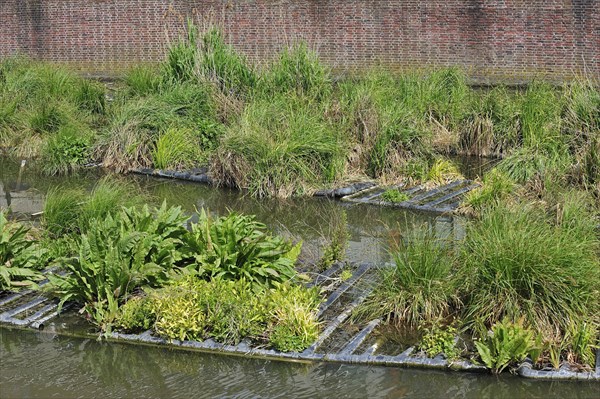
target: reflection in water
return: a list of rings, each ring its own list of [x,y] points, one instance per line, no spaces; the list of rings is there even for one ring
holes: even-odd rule
[[[170,398],[174,397],[299,398],[329,397],[342,398],[446,398],[453,397],[476,398],[598,398],[598,384],[584,383],[558,383],[531,381],[508,376],[497,377],[476,374],[318,363],[314,364],[292,363],[187,352],[161,348],[100,342],[94,340],[70,338],[49,333],[38,333],[0,328],[0,398],[26,397],[31,398]],[[205,207],[218,214],[224,214],[230,210],[257,215],[257,219],[279,233],[304,241],[304,255],[316,260],[323,238],[346,211],[350,238],[348,258],[355,261],[381,262],[387,260],[386,249],[389,239],[401,237],[415,224],[425,224],[440,237],[461,238],[464,230],[460,219],[422,214],[366,205],[349,204],[325,199],[257,200],[234,191],[217,189],[197,184],[135,176],[127,176],[139,183],[140,191],[149,195],[157,205],[164,200],[190,212]],[[21,185],[16,188],[20,164],[0,159],[0,208],[11,207],[14,212],[29,214],[42,210],[45,192],[52,186],[91,188],[101,175],[101,171],[90,171],[66,178],[45,178],[26,167],[23,171]],[[67,330],[75,325],[68,322]]]
[[[342,212],[346,212],[350,239],[347,255],[350,260],[380,263],[388,260],[387,249],[390,238],[396,239],[417,224],[425,224],[440,237],[462,238],[462,221],[454,218],[437,216],[363,204],[351,204],[323,198],[312,198],[281,200],[275,199],[255,199],[236,190],[220,189],[195,183],[132,175],[116,177],[136,182],[140,191],[158,206],[163,200],[172,205],[178,205],[190,213],[203,207],[219,215],[232,211],[256,215],[259,220],[278,233],[289,237],[295,241],[303,240],[303,259],[310,262],[318,259],[326,237],[330,237],[332,228],[342,217]],[[13,212],[20,214],[31,214],[42,210],[45,194],[51,186],[90,188],[104,174],[99,170],[88,170],[73,176],[48,178],[39,174],[29,165],[24,169],[20,191],[15,188],[20,166],[18,162],[0,159],[0,203],[0,207],[6,208],[10,205]]]
[[[318,397],[349,398],[595,398],[598,393],[598,384],[588,383],[530,381],[508,375],[497,377],[485,374],[479,374],[320,363],[305,364],[196,353],[152,347],[100,342],[92,340],[0,328],[0,397],[117,398],[200,398],[225,397],[248,398],[313,398]]]

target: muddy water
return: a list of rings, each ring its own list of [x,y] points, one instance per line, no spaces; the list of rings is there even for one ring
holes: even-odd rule
[[[7,398],[258,398],[519,398],[597,398],[599,384],[583,383],[529,381],[509,375],[503,375],[499,378],[490,375],[319,363],[304,364],[187,352],[160,348],[101,342],[92,340],[0,328],[0,397]]]
[[[318,363],[304,364],[186,352],[162,348],[98,342],[94,340],[67,337],[48,332],[35,332],[0,328],[0,398],[143,398],[276,397],[405,398],[445,398],[454,397],[477,398],[600,398],[599,384],[530,381],[507,375],[497,378],[490,375]],[[380,262],[387,260],[386,249],[390,239],[397,238],[417,224],[425,224],[438,235],[460,237],[463,233],[463,222],[451,218],[362,205],[351,205],[325,199],[311,199],[282,201],[253,199],[234,191],[216,189],[202,185],[143,177],[127,176],[138,184],[140,192],[147,194],[157,204],[165,200],[190,212],[203,207],[221,215],[230,210],[253,214],[272,229],[304,242],[304,257],[309,260],[318,257],[322,239],[346,212],[350,241],[347,255],[349,260]],[[88,171],[66,178],[50,178],[42,176],[29,166],[24,167],[19,180],[19,163],[0,159],[0,208],[10,207],[18,215],[25,217],[42,209],[45,193],[53,186],[81,186],[89,188],[103,175],[101,171]]]
[[[295,241],[303,240],[303,257],[308,261],[318,258],[325,237],[330,236],[332,229],[346,213],[349,236],[348,260],[379,262],[387,260],[387,248],[390,241],[398,238],[415,225],[425,224],[438,235],[460,237],[463,231],[461,221],[445,216],[433,217],[427,214],[367,205],[352,205],[335,200],[316,198],[282,200],[270,199],[255,199],[235,190],[219,189],[201,184],[133,175],[120,177],[137,183],[140,192],[148,196],[157,206],[164,200],[173,205],[178,205],[193,214],[196,209],[206,208],[217,214],[226,214],[229,210],[255,215],[262,222],[278,233],[288,236]],[[64,177],[49,177],[41,175],[34,167],[27,165],[20,174],[20,163],[0,158],[0,207],[11,207],[13,212],[25,216],[42,210],[45,193],[53,186],[67,187],[76,186],[90,188],[104,173],[99,170],[88,170],[74,176]]]

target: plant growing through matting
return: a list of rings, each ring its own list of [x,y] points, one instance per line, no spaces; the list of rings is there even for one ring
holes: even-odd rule
[[[270,235],[266,230],[266,226],[256,221],[253,216],[231,213],[227,216],[214,219],[203,209],[199,215],[199,222],[192,225],[191,233],[186,238],[186,247],[190,257],[191,265],[186,268],[199,275],[228,280],[236,280],[243,279],[258,286],[269,287],[276,283],[288,281],[295,276],[294,264],[299,254],[301,243],[295,246],[280,237]]]
[[[109,331],[113,322],[117,318],[120,306],[135,289],[143,285],[159,286],[166,282],[170,271],[181,258],[182,238],[187,232],[183,225],[187,218],[179,208],[167,208],[165,204],[159,209],[151,212],[147,205],[140,209],[132,208],[124,208],[113,217],[110,213],[105,219],[95,219],[91,221],[87,233],[82,234],[76,245],[76,256],[66,259],[61,262],[69,273],[65,275],[50,275],[50,288],[60,299],[60,307],[67,301],[74,301],[84,305],[84,310],[94,323],[105,331]]]
[[[392,189],[388,189],[382,193],[380,198],[384,201],[394,203],[400,203],[406,201],[408,201],[410,198],[407,194],[400,191],[399,189],[395,188],[390,188]]]
[[[491,332],[483,339],[479,341],[475,341],[475,345],[480,356],[485,365],[495,373],[499,373],[512,363],[523,361],[530,352],[540,350],[536,346],[536,342],[533,331],[524,327],[521,320],[517,323],[512,323],[506,319],[501,322],[495,324],[492,328]]]
[[[434,324],[434,326],[426,328],[419,344],[419,349],[426,353],[428,357],[432,358],[442,353],[447,359],[455,359],[459,357],[460,353],[459,349],[456,346],[457,332],[456,328],[449,326],[443,328]]]
[[[421,326],[425,323],[431,323],[447,316],[453,310],[453,305],[459,303],[457,292],[457,280],[454,268],[455,258],[451,243],[439,240],[430,232],[423,229],[417,229],[406,238],[401,240],[391,254],[394,265],[380,269],[381,280],[373,292],[357,310],[357,317],[373,318],[384,317],[397,325]]]

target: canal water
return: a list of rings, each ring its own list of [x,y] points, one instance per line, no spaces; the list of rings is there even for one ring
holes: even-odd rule
[[[328,363],[294,363],[183,351],[155,347],[103,342],[57,334],[51,329],[39,332],[0,328],[0,398],[249,398],[455,398],[600,398],[600,383],[530,381],[506,374],[499,377],[483,374],[348,365]],[[156,205],[165,200],[172,205],[179,205],[191,213],[203,207],[218,214],[224,214],[230,210],[257,215],[257,219],[279,233],[304,242],[304,259],[310,261],[318,258],[323,238],[329,234],[332,226],[346,214],[350,239],[347,258],[354,261],[386,262],[388,244],[416,225],[425,224],[439,236],[461,238],[464,232],[464,221],[446,216],[436,216],[368,205],[347,204],[327,199],[257,200],[236,191],[217,189],[197,184],[127,175]],[[46,192],[53,186],[81,186],[89,188],[103,175],[101,171],[91,170],[66,178],[43,177],[28,165],[21,172],[19,163],[0,158],[0,208],[10,207],[16,216],[24,218],[42,209]]]

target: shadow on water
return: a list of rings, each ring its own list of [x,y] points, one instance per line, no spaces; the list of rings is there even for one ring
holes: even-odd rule
[[[508,375],[498,378],[491,375],[319,363],[307,364],[204,354],[159,348],[100,342],[92,340],[0,328],[0,396],[7,398],[17,397],[148,398],[232,397],[241,398],[311,398],[320,397],[353,398],[595,398],[598,393],[598,385],[591,383],[553,382],[531,381]]]

